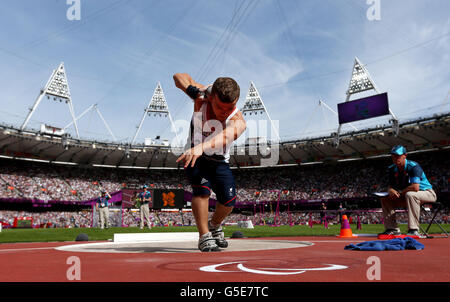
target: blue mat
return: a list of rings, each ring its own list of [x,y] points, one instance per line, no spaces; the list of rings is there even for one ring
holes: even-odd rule
[[[349,250],[372,251],[382,251],[405,250],[420,250],[424,249],[424,245],[413,238],[409,237],[404,238],[399,238],[388,240],[383,240],[362,242],[357,244],[352,244],[348,245],[343,249]]]

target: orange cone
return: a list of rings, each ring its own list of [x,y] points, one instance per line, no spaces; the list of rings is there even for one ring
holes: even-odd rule
[[[358,236],[353,235],[349,224],[348,219],[346,215],[343,215],[342,217],[342,221],[340,235],[337,237],[342,238],[354,238]]]

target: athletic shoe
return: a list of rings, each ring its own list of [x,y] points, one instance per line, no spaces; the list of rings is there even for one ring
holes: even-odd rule
[[[200,237],[199,239],[198,246],[199,250],[203,252],[215,252],[220,251],[220,249],[218,245],[217,246],[216,241],[212,236],[211,232],[208,232]]]
[[[416,236],[421,237],[421,236],[418,230],[416,229],[412,229],[408,230],[408,231],[406,235],[409,236]]]
[[[388,230],[384,230],[386,231],[377,235],[401,235],[401,232],[399,230],[395,229],[386,229]]]
[[[212,237],[216,240],[216,244],[221,248],[226,248],[228,247],[228,243],[225,239],[224,237],[224,233],[221,226],[220,225],[217,227],[212,227],[211,222],[210,220],[208,223],[209,232],[210,231],[212,235]]]

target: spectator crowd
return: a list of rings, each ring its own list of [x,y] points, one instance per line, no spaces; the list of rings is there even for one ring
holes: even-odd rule
[[[0,159],[0,200],[5,198],[74,201],[85,201],[99,196],[101,191],[116,192],[126,187],[140,189],[145,183],[152,189],[169,189],[180,188],[190,192],[191,190],[183,170],[153,170],[80,167],[15,160]],[[390,157],[347,162],[283,167],[245,169],[232,169],[237,185],[237,203],[265,201],[314,200],[323,200],[341,198],[367,197],[376,191],[385,191],[387,187],[387,167],[391,164]],[[447,150],[429,153],[411,154],[408,158],[420,163],[437,193],[449,191],[450,169],[450,158]],[[78,212],[32,213],[36,223],[40,225],[49,222],[54,226],[63,227],[90,226],[92,217],[84,211]],[[195,223],[190,213],[182,216],[178,213],[153,212],[152,217],[154,225],[186,225]],[[310,219],[309,214],[283,211],[277,218],[283,224],[303,224]],[[133,226],[138,225],[139,213],[135,210],[125,209],[122,214],[123,225]],[[363,223],[380,223],[381,213],[367,213],[359,217]],[[255,213],[251,219],[254,224],[271,221],[270,214]],[[12,216],[17,216],[18,212],[2,211],[0,202],[0,218],[10,221]],[[238,219],[233,215],[229,217],[230,221]],[[214,193],[210,198],[215,198]]]

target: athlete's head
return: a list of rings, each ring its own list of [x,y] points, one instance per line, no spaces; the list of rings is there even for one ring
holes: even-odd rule
[[[225,120],[228,116],[234,109],[240,95],[240,87],[234,79],[227,77],[218,77],[212,87],[210,99],[214,113],[219,120]]]

